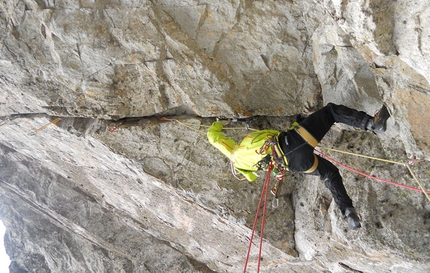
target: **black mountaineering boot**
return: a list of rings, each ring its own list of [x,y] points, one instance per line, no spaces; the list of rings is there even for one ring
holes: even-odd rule
[[[372,131],[376,133],[381,133],[386,131],[386,125],[387,121],[390,116],[390,115],[386,106],[384,105],[376,114],[373,118],[368,120],[366,125],[366,129]]]
[[[349,207],[345,209],[345,215],[349,220],[349,225],[350,229],[354,230],[360,228],[361,226],[359,219],[354,208],[353,207]]]

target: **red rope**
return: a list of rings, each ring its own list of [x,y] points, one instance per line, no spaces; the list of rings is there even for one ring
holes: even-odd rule
[[[117,125],[108,130],[111,134],[112,133],[117,130],[120,126],[124,124],[126,120],[125,119],[123,120]]]
[[[336,164],[341,166],[349,170],[359,174],[366,177],[385,183],[396,186],[419,192],[423,192],[423,190],[421,189],[406,185],[401,184],[391,181],[376,177],[369,174],[365,173],[341,163],[321,152],[322,151],[315,150],[318,154],[335,163]],[[430,191],[425,191],[429,194],[430,194]]]
[[[262,250],[263,238],[265,222],[266,213],[267,209],[268,195],[270,183],[270,175],[274,167],[273,163],[269,163],[267,171],[265,181],[264,181],[257,210],[254,220],[253,227],[249,244],[245,263],[243,272],[246,273],[246,271],[249,259],[250,253],[255,232],[258,218],[260,211],[261,205],[264,199],[263,209],[263,213],[261,221],[260,240],[259,253],[258,258],[257,273],[261,272],[260,271],[260,265]]]
[[[269,168],[266,175],[266,182],[267,180],[265,191],[265,201],[263,207],[263,211],[261,227],[260,236],[260,242],[258,259],[257,272],[258,273],[260,272],[260,265],[262,253],[262,249],[264,233],[265,221],[267,208],[268,198],[269,189],[270,179],[270,175],[272,171],[274,165],[270,164],[272,167],[272,169]]]
[[[167,121],[173,121],[173,119],[171,119],[164,117],[160,117],[159,115],[158,120]]]

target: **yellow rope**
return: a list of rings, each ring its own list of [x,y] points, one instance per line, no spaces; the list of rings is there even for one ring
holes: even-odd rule
[[[365,158],[381,161],[406,166],[412,176],[421,189],[424,194],[425,194],[426,198],[430,201],[430,197],[427,192],[422,185],[422,184],[416,176],[410,167],[409,164],[404,163],[391,160],[384,159],[371,156],[364,155],[350,152],[340,150],[326,147],[319,147],[321,148],[336,152]]]
[[[175,121],[184,126],[192,130],[196,131],[200,133],[205,133],[200,130],[201,129],[195,128],[198,127],[203,127],[208,128],[212,127],[208,125],[196,124],[183,122],[176,119],[170,119],[171,121]],[[257,131],[259,130],[247,127],[223,127],[223,130],[248,130]],[[195,127],[193,127],[194,125]]]
[[[35,130],[34,133],[36,134],[47,127],[52,124],[55,125],[56,125],[57,122],[61,120],[61,118],[57,118],[55,119],[41,127]]]
[[[393,161],[391,160],[383,159],[371,156],[370,156],[359,154],[354,153],[341,150],[331,148],[320,146],[320,148],[321,148],[337,152],[351,155],[365,158],[382,161],[385,162],[392,163],[396,164],[405,165],[405,163]]]
[[[422,185],[418,179],[412,171],[409,165],[405,164],[408,169],[415,180],[425,195],[430,202],[430,197],[427,192]]]

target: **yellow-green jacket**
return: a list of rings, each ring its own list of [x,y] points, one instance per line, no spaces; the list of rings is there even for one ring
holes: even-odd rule
[[[244,137],[242,141],[238,144],[233,140],[226,137],[222,132],[223,124],[220,122],[214,122],[207,132],[207,136],[210,143],[228,157],[234,163],[234,168],[245,176],[247,180],[252,181],[256,180],[258,177],[255,173],[257,170],[257,163],[267,155],[265,154],[259,154],[260,149],[267,140],[275,135],[279,135],[281,132],[274,130],[262,130],[253,132]],[[271,148],[266,152],[271,154]]]

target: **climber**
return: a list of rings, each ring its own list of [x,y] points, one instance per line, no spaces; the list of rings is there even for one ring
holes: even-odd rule
[[[254,132],[248,135],[238,144],[233,140],[226,137],[221,131],[224,124],[218,121],[214,122],[207,132],[208,141],[230,159],[232,164],[232,171],[242,173],[248,181],[254,181],[258,176],[256,172],[262,160],[267,158],[267,154],[271,153],[273,149],[281,150],[283,161],[289,171],[294,172],[300,172],[312,175],[319,175],[321,179],[325,181],[325,185],[329,190],[341,212],[349,219],[349,228],[354,229],[360,228],[361,224],[351,200],[347,193],[338,169],[331,163],[325,159],[313,153],[314,149],[335,122],[342,123],[362,129],[380,133],[385,132],[387,120],[390,116],[387,108],[383,106],[373,118],[364,112],[349,108],[345,106],[329,103],[324,107],[295,124],[288,131],[281,132],[274,130],[262,130]],[[266,153],[259,152],[268,139],[273,139],[274,135],[278,144],[268,148]]]

